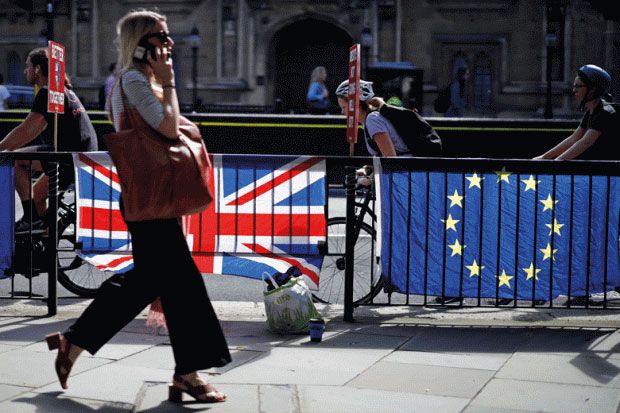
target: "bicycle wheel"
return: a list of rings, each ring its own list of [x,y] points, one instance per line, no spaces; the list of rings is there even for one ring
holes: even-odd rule
[[[114,274],[113,273],[99,270],[99,269],[83,260],[77,254],[74,247],[74,223],[66,222],[61,219],[59,223],[58,234],[59,234],[58,269],[58,280],[63,287],[75,294],[85,298],[93,298],[97,292],[102,283]]]
[[[324,258],[319,278],[319,290],[313,294],[314,301],[335,304],[344,304],[344,289],[346,232],[346,217],[337,217],[329,219],[327,223],[328,239],[328,254]],[[376,231],[369,225],[363,222],[355,248],[353,301],[355,305],[367,302],[379,293],[383,285],[383,281],[379,274],[370,272],[373,265],[373,256],[372,245],[376,238]]]

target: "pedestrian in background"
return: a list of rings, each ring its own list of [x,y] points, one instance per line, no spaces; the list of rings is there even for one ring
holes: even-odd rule
[[[0,74],[0,111],[4,111],[9,108],[8,107],[8,99],[11,95],[10,93],[4,84],[4,79],[2,74]]]
[[[469,68],[461,66],[457,70],[455,77],[450,86],[450,105],[445,114],[446,117],[463,117],[466,103],[466,83],[469,77]]]
[[[67,389],[67,380],[71,369],[83,348],[93,355],[120,330],[149,304],[160,296],[167,324],[176,365],[169,391],[169,400],[179,402],[184,392],[201,402],[213,403],[225,401],[227,397],[202,378],[197,371],[226,365],[231,359],[223,332],[208,296],[202,277],[193,260],[182,230],[179,218],[138,221],[126,221],[132,239],[134,268],[127,273],[113,276],[100,287],[98,295],[73,325],[66,332],[47,335],[49,349],[57,349],[56,370],[61,386]],[[165,16],[151,11],[141,10],[127,13],[117,24],[120,76],[112,91],[110,116],[117,131],[132,127],[125,122],[129,116],[125,111],[135,111],[145,122],[162,135],[162,139],[179,140],[179,125],[190,123],[180,116],[171,53],[174,42],[169,34]],[[140,168],[140,153],[135,153],[135,167]],[[121,192],[120,209],[124,211]]]
[[[317,66],[312,71],[306,98],[309,113],[316,114],[324,114],[329,112],[330,107],[329,92],[325,84],[327,77],[327,73],[325,67],[321,66]]]
[[[109,110],[108,105],[108,100],[117,77],[117,63],[113,61],[108,67],[108,71],[109,73],[100,89],[99,101],[101,108],[107,111]]]

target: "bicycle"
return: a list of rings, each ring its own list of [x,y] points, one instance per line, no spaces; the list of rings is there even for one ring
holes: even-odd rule
[[[70,292],[85,298],[93,298],[96,294],[99,287],[112,273],[101,270],[83,260],[76,252],[81,248],[77,241],[75,232],[76,214],[74,184],[70,183],[67,187],[59,191],[58,198],[58,218],[57,222],[58,244],[57,250],[58,282]],[[29,279],[44,273],[48,272],[47,248],[48,236],[46,231],[20,233],[15,235],[15,252],[12,267],[5,272],[10,275],[20,274]]]
[[[375,274],[374,252],[376,241],[376,231],[374,224],[376,216],[370,203],[376,199],[372,186],[365,186],[357,184],[356,193],[360,195],[361,200],[355,202],[355,247],[353,303],[355,306],[369,302],[383,289],[383,279],[379,274]],[[319,278],[319,290],[313,294],[314,301],[322,303],[339,304],[344,303],[345,259],[346,229],[346,217],[334,217],[327,220],[327,240],[323,262]],[[372,220],[373,226],[364,220],[367,216]]]

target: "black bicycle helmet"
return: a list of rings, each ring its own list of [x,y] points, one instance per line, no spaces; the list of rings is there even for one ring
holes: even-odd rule
[[[588,64],[579,68],[577,75],[589,89],[594,91],[593,98],[598,98],[603,96],[608,92],[611,82],[611,76],[603,69],[595,65]]]

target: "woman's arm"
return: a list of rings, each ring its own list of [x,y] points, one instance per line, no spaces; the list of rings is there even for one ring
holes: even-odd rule
[[[179,129],[180,115],[178,100],[175,87],[175,80],[172,60],[169,55],[168,49],[162,46],[156,49],[156,59],[154,59],[148,53],[148,60],[153,72],[156,81],[161,84],[163,91],[163,100],[162,104],[163,110],[163,119],[156,129],[164,136],[171,139],[177,139],[180,133]]]

